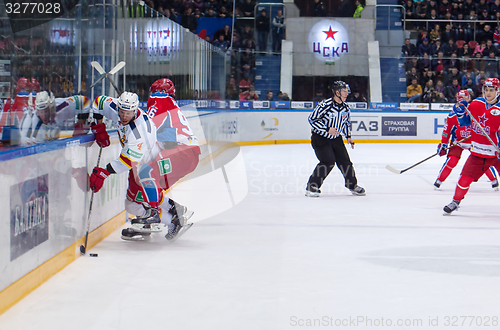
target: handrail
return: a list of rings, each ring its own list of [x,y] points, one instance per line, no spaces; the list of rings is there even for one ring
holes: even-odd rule
[[[404,18],[403,23],[404,21],[403,28],[403,33],[406,38],[406,12],[404,6],[400,5],[394,5],[378,4],[374,6],[377,7],[388,7],[388,42],[390,45],[390,8],[393,7],[398,7],[403,9]],[[376,9],[375,11],[375,21],[376,19]]]

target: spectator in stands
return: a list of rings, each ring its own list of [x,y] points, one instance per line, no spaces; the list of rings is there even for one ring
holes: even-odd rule
[[[428,70],[431,70],[431,62],[427,53],[424,53],[422,57],[423,58],[419,60],[418,67],[418,72],[424,72]]]
[[[406,78],[406,84],[407,86],[411,85],[412,80],[416,78],[418,82],[419,78],[419,75],[416,67],[413,67],[408,73],[407,71]]]
[[[484,57],[488,57],[490,53],[491,52],[493,51],[496,57],[498,51],[496,47],[492,44],[492,40],[490,39],[489,38],[486,42],[486,46],[482,53],[483,58]]]
[[[431,44],[434,43],[435,43],[436,40],[441,40],[441,31],[440,26],[437,22],[435,25],[434,23],[434,28],[430,31],[429,35]]]
[[[238,49],[242,48],[242,43],[241,45],[240,39],[237,33],[234,33],[233,36],[233,41],[232,46],[231,46],[233,50],[240,50]]]
[[[284,92],[279,91],[277,97],[278,95],[278,100],[281,101],[290,101],[290,99],[287,93],[282,93]]]
[[[314,6],[313,15],[311,16],[318,17],[326,17],[327,15],[327,14],[322,1],[320,0],[314,0]]]
[[[312,100],[314,103],[315,106],[316,104],[316,102],[320,102],[325,98],[322,90],[323,88],[324,87],[320,87],[320,88],[316,90],[315,95]]]
[[[465,40],[468,26],[467,23],[460,21],[454,21],[453,24],[453,28],[455,35],[454,41],[455,40]],[[457,18],[458,19],[463,20],[463,15],[460,13]]]
[[[164,9],[164,16],[175,22],[177,22],[177,18],[172,9],[167,7],[167,8]]]
[[[429,3],[429,5],[427,7],[427,18],[431,17],[431,11],[434,10],[435,10],[435,13],[439,12],[439,7],[436,1],[434,0],[430,0]]]
[[[223,51],[226,51],[229,47],[230,45],[229,41],[225,40],[225,38],[223,34],[220,34],[218,39],[213,42],[213,45],[219,48]]]
[[[476,5],[476,12],[479,13],[483,12],[484,11],[488,12],[489,8],[487,2],[486,4],[486,0],[479,0],[479,1]]]
[[[445,70],[445,63],[444,56],[442,51],[439,51],[438,54],[437,58],[433,59],[432,61],[431,70],[436,72],[438,74],[442,75],[444,70]]]
[[[467,55],[469,57],[473,55],[473,51],[469,48],[468,43],[465,43],[462,48],[457,49],[457,53],[458,57],[463,57]]]
[[[197,28],[197,20],[192,12],[192,11],[191,7],[187,7],[184,14],[181,19],[181,26],[182,26],[188,29],[194,34]]]
[[[434,56],[438,55],[439,52],[443,52],[444,55],[444,48],[441,44],[441,42],[438,38],[433,45],[431,47],[431,55]]]
[[[433,96],[432,103],[446,103],[450,102],[448,100],[445,96],[443,92],[436,92]]]
[[[483,67],[484,67],[483,71],[485,71],[487,78],[498,78],[498,62],[496,57],[495,56],[495,51],[491,50],[488,57],[483,59]]]
[[[482,92],[483,86],[485,82],[485,77],[481,77],[479,81],[480,82],[476,84],[476,88],[475,90],[477,98],[482,96]]]
[[[227,41],[230,43],[232,33],[230,28],[229,25],[225,25],[224,27],[218,30],[214,33],[214,38],[213,36],[214,41],[219,39],[219,35],[220,37],[221,35],[225,38],[223,39]]]
[[[364,8],[362,4],[361,5],[360,0],[355,0],[355,10],[353,16],[355,18],[361,18],[361,13]]]
[[[255,65],[255,57],[254,53],[251,49],[247,48],[241,55],[240,64],[241,62],[241,75],[247,80],[253,81],[253,76]]]
[[[203,15],[200,10],[201,9],[197,8],[195,9],[193,14],[197,22],[198,18],[199,18],[203,16]]]
[[[441,2],[439,6],[439,15],[444,16],[446,12],[451,12],[451,6],[448,0],[441,0]]]
[[[430,15],[428,17],[429,20],[436,20],[440,18],[437,14],[438,12],[436,10],[432,9],[430,12]]]
[[[433,80],[428,80],[424,87],[422,101],[424,103],[428,103],[432,102],[432,95],[435,90]]]
[[[494,16],[498,12],[500,12],[500,0],[495,0],[494,3],[490,4],[489,13]]]
[[[418,50],[418,54],[423,57],[424,53],[431,54],[431,46],[427,38],[424,38],[422,43],[419,47]]]
[[[250,25],[245,25],[245,26],[242,33],[241,34],[241,38],[243,41],[244,42],[248,39],[252,39],[254,38],[254,34],[252,30]]]
[[[458,83],[462,81],[462,74],[456,67],[452,67],[450,71],[448,71],[445,75],[445,86],[453,85],[452,84],[453,80],[456,79]]]
[[[410,38],[406,38],[405,40],[405,44],[402,47],[402,56],[407,57],[412,57],[416,55],[417,54],[417,50],[415,45],[411,43]]]
[[[231,13],[233,8],[233,1],[231,0],[219,0],[219,8],[224,7],[225,7],[228,12]]]
[[[415,5],[414,7],[413,5],[413,1],[411,0],[407,0],[406,4],[404,5],[406,13],[406,19],[415,19],[417,18]],[[406,23],[408,29],[413,29],[413,23],[407,22]],[[348,0],[343,0],[346,1]]]
[[[247,101],[257,101],[258,99],[258,95],[255,93],[255,89],[253,85],[252,85],[249,90],[248,94],[246,98]]]
[[[462,6],[462,12],[468,15],[470,15],[471,10],[475,10],[473,11],[476,12],[476,4],[471,1],[473,0],[465,0],[465,1]]]
[[[276,53],[280,53],[281,52],[281,48],[282,40],[285,39],[285,25],[286,27],[285,19],[282,14],[282,10],[278,8],[277,14],[273,19],[272,23],[273,27],[273,46],[272,51]]]
[[[405,72],[408,74],[414,66],[417,70],[419,68],[418,59],[417,57],[412,57],[411,60],[407,61],[405,64]]]
[[[204,2],[201,0],[193,0],[195,1],[190,1],[189,4],[193,12],[194,12],[197,10],[195,9],[199,9],[200,12],[203,12],[204,10]]]
[[[446,23],[445,28],[445,29],[441,34],[441,41],[443,46],[447,44],[450,38],[454,38],[454,33],[452,30],[452,24],[450,23]]]
[[[483,42],[485,42],[490,39],[491,40],[495,39],[494,38],[494,34],[492,30],[491,31],[491,27],[489,24],[485,24],[483,30],[477,33],[476,38],[477,43],[485,41]]]
[[[219,5],[217,0],[204,0],[203,7],[199,9],[206,14],[211,7],[216,15],[219,8]]]
[[[470,56],[467,54],[466,53],[462,59],[461,58],[460,70],[464,72],[474,72],[474,68],[473,63]]]
[[[213,8],[208,8],[203,16],[206,17],[214,18],[217,17],[217,16]]]
[[[220,6],[217,15],[218,18],[228,18],[232,17],[231,13],[227,11],[226,7],[224,6]]]
[[[476,47],[474,51],[476,52],[474,53],[479,53],[481,57],[482,55],[482,53],[486,47],[486,41],[484,40],[482,41],[476,45]]]
[[[476,85],[475,85],[472,77],[468,77],[465,84],[462,84],[462,89],[470,89],[474,91],[476,89]]]
[[[423,39],[427,38],[428,40],[428,31],[426,30],[421,30],[419,34],[418,34],[416,46],[417,47],[417,51],[418,49],[423,42]]]
[[[245,0],[245,2],[244,3],[240,5],[240,8],[244,17],[254,17],[254,11],[255,3],[250,0]]]
[[[416,18],[419,19],[426,19],[428,14],[428,8],[427,1],[421,1],[423,2],[419,2],[416,8]],[[422,22],[419,22],[415,24],[416,29],[417,28],[419,28],[422,26]]]
[[[450,38],[448,41],[448,44],[444,45],[444,56],[447,57],[451,57],[451,56],[452,53],[456,53],[458,48],[454,41],[454,38]]]
[[[451,71],[453,67],[454,68],[456,68],[460,73],[460,66],[461,68],[460,62],[457,57],[457,55],[456,53],[452,53],[451,56],[451,58],[445,62],[445,67],[446,71]]]
[[[253,53],[256,49],[256,46],[254,40],[252,39],[246,39],[244,44],[243,47],[244,49],[248,49],[252,51]]]
[[[459,80],[457,78],[453,78],[451,82],[451,84],[446,85],[444,92],[444,95],[450,103],[455,103],[456,101],[456,95],[461,88],[459,84]]]
[[[273,101],[273,92],[272,90],[268,90],[266,96],[267,97],[263,100],[268,101]]]
[[[359,91],[354,91],[353,93],[348,96],[347,101],[350,102],[367,102],[367,100],[365,96],[361,95]]]
[[[259,51],[264,52],[268,51],[267,50],[268,34],[269,34],[270,26],[269,18],[267,15],[267,10],[262,8],[261,13],[257,18],[256,21],[256,25],[258,40],[258,45]]]
[[[500,43],[500,25],[496,25],[495,29],[493,33],[493,44],[497,47],[499,47]]]
[[[353,16],[355,9],[352,0],[340,0],[340,17],[353,17]],[[407,0],[410,1],[412,0]]]
[[[423,92],[421,87],[417,82],[417,78],[413,78],[411,83],[407,88],[407,94],[408,102],[410,103],[419,102]]]
[[[426,86],[429,80],[432,80],[433,82],[433,87],[434,85],[434,81],[436,77],[436,75],[434,71],[427,71],[423,76],[420,82],[421,87],[422,86]]]
[[[236,81],[234,77],[231,77],[229,81],[226,85],[226,98],[229,100],[238,100],[239,93],[238,92],[238,86],[236,85]]]
[[[435,87],[434,87],[437,93],[443,93],[444,91],[444,87],[445,89],[444,85],[443,80],[438,78],[439,79],[436,79]]]
[[[491,20],[492,18],[487,9],[486,9],[482,11],[478,11],[478,20],[480,21],[478,24],[477,28],[480,30],[485,28],[485,26],[491,24],[484,21]]]

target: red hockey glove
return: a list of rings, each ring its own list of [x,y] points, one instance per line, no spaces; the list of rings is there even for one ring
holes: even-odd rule
[[[95,167],[90,177],[90,188],[95,192],[97,192],[102,188],[104,181],[110,174],[107,170],[99,167]]]
[[[437,152],[439,155],[440,156],[444,156],[448,153],[447,152],[448,145],[444,143],[439,143],[438,145]]]
[[[110,141],[108,133],[106,131],[106,127],[104,123],[98,124],[92,123],[91,127],[92,131],[95,136],[96,143],[102,148],[106,147],[110,145]]]

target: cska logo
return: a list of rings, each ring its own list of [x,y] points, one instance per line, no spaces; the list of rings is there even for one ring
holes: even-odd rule
[[[316,59],[323,61],[334,61],[338,59],[349,52],[349,37],[346,28],[338,21],[331,19],[324,19],[314,24],[309,33],[308,38],[308,44],[312,53],[314,54]]]

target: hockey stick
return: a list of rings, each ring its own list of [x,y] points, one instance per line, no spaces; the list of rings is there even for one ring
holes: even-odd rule
[[[439,154],[437,153],[434,154],[419,162],[407,168],[402,170],[398,170],[389,165],[386,165],[386,168],[390,171],[396,174],[401,174],[413,168],[430,159]],[[470,138],[470,136],[468,136],[463,139],[459,141],[454,143],[445,149],[446,150],[450,149],[452,147],[457,145],[465,140]]]
[[[500,150],[498,146],[496,145],[495,144],[488,134],[486,133],[484,129],[475,118],[468,109],[466,106],[465,109],[467,113],[474,122],[480,129],[483,134],[489,141],[493,147],[494,147],[498,154],[500,154]]]
[[[96,61],[91,61],[91,66],[97,70],[101,75],[101,78],[97,81],[103,80],[101,79],[105,77],[108,78],[108,79],[119,95],[120,94],[122,93],[118,88],[113,80],[110,76],[113,75],[120,70],[125,66],[126,62],[122,61],[120,62],[113,68],[107,73],[105,71],[100,64]]]
[[[94,191],[92,191],[90,200],[90,204],[89,209],[87,223],[87,228],[86,232],[85,241],[84,245],[81,245],[80,248],[80,253],[85,256],[88,240],[88,238],[90,226],[90,221],[92,209],[94,193]],[[99,166],[102,153],[102,147],[100,147],[100,149],[97,162],[97,167]]]

